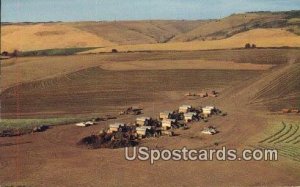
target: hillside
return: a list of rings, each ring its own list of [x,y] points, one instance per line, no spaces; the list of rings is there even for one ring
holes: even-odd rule
[[[62,48],[85,47],[96,47],[109,46],[113,44],[113,43],[96,35],[85,32],[65,24],[55,23],[57,24],[45,24],[23,25],[13,25],[1,27],[1,47],[2,51],[12,51],[16,49],[22,51],[39,50],[43,49]]]
[[[6,23],[2,23],[1,30],[1,50],[10,52],[16,49],[22,51],[41,50],[45,49],[64,48],[101,47],[124,45],[147,44],[188,42],[191,41],[205,41],[225,39],[250,30],[262,28],[266,29],[269,28],[282,28],[296,34],[300,34],[300,24],[299,19],[300,15],[300,11],[290,11],[288,12],[257,12],[241,14],[235,14],[219,20],[197,20],[193,21],[181,20],[156,20],[140,21],[90,22],[82,22],[64,23],[60,22],[40,23],[18,23],[14,24]]]
[[[299,77],[300,71],[300,66],[299,59],[297,59],[296,63],[293,63],[288,66],[280,71],[276,75],[272,75],[266,78],[266,80],[269,80],[267,84],[264,84],[252,99],[251,104],[260,107],[266,107],[270,110],[275,111],[279,111],[284,108],[298,108],[300,105],[300,75]]]
[[[148,21],[129,21],[107,22],[88,22],[76,23],[70,24],[73,26],[87,32],[91,33],[109,40],[110,41],[119,44],[134,44],[157,43],[165,43],[167,42],[177,35],[186,33],[198,27],[207,21],[162,21],[150,20]]]
[[[240,33],[228,38],[217,40],[198,41],[184,42],[174,42],[159,44],[148,44],[126,45],[114,46],[94,49],[82,52],[80,54],[90,53],[109,52],[114,48],[121,52],[136,51],[178,51],[201,50],[222,49],[239,48],[243,48],[246,43],[253,43],[257,45],[257,47],[283,47],[287,46],[292,47],[300,47],[300,37],[297,35],[283,29],[276,28],[278,29],[254,29],[246,32]]]
[[[238,14],[234,14],[228,17],[218,20],[208,22],[186,33],[178,35],[171,40],[174,42],[183,41],[206,40],[210,40],[221,39],[229,37],[241,32],[244,32],[252,29],[261,28],[277,28],[290,27],[291,25],[300,24],[293,22],[289,22],[290,18],[297,16],[291,13],[285,12],[278,13],[266,12],[254,12],[252,13]]]

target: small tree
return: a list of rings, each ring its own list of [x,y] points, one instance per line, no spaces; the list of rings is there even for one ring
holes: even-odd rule
[[[250,43],[246,43],[245,46],[246,49],[251,48],[251,44]]]
[[[18,50],[14,50],[12,54],[12,57],[16,57],[19,56],[20,52]]]
[[[256,44],[252,44],[251,48],[252,46],[252,48],[256,48]]]
[[[6,51],[4,51],[0,54],[2,54],[2,56],[8,56],[10,54]]]
[[[111,52],[113,53],[117,53],[119,51],[116,49],[112,49]]]

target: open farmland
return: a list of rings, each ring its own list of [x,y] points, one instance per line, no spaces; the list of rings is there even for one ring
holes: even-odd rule
[[[6,50],[20,49],[25,56],[9,55],[1,61],[1,93],[0,146],[0,186],[177,186],[258,186],[300,186],[300,111],[300,49],[298,11],[274,13],[268,12],[234,14],[221,20],[189,21],[139,21],[48,23],[25,23],[1,25],[1,41]],[[152,166],[149,161],[126,161],[123,147],[98,147],[92,150],[88,145],[92,138],[110,132],[110,125],[117,123],[117,131],[124,130],[118,125],[122,122],[135,130],[135,139],[142,146],[160,150],[189,148],[197,150],[235,149],[241,157],[243,149],[278,149],[278,161],[246,161],[242,159],[233,161],[206,161],[200,160],[192,161],[158,160]],[[137,117],[151,117],[158,120],[162,111],[174,110],[173,115],[181,105],[192,105],[200,118],[190,120],[180,119],[184,124],[177,128],[172,126],[164,132],[172,132],[171,136],[164,135],[138,138],[135,123]],[[213,134],[203,133],[205,128],[213,128],[218,131]],[[134,108],[141,108],[141,114],[125,112]],[[109,141],[127,140],[130,136],[120,138],[113,136]],[[208,115],[204,114],[205,106],[214,106]],[[257,44],[252,48],[244,48],[245,43]],[[85,126],[87,121],[93,125]],[[45,130],[36,129],[45,126]]]
[[[221,69],[220,64],[223,68],[230,69],[234,68],[231,66],[222,65],[222,62],[250,63],[250,67],[261,67],[252,65],[251,64],[262,64],[265,69],[268,65],[277,64],[282,64],[287,62],[290,56],[297,56],[298,50],[294,49],[254,49],[252,50],[228,50],[196,51],[170,52],[149,52],[127,53],[107,53],[99,55],[60,56],[46,57],[37,57],[15,58],[2,61],[1,66],[2,77],[1,88],[2,91],[12,86],[23,83],[60,76],[92,67],[100,66],[104,69],[109,69],[109,67],[118,68],[119,71],[123,69],[118,66],[129,66],[133,63],[135,64],[140,63],[148,68],[163,69],[180,69],[180,66],[185,69],[189,69],[194,68],[199,69],[203,69],[202,64],[212,68]],[[165,67],[159,67],[155,65],[162,61]],[[130,66],[134,69],[141,69],[140,66]],[[204,64],[196,63],[204,60]],[[186,61],[193,61],[194,63],[190,64]],[[173,61],[178,62],[175,66]],[[240,63],[241,67],[247,68]],[[31,71],[33,67],[36,71]],[[218,62],[218,65],[213,64]],[[232,64],[236,66],[237,64]]]
[[[240,33],[228,38],[217,40],[198,41],[184,42],[178,42],[150,44],[123,45],[117,45],[106,47],[80,52],[82,54],[89,53],[110,52],[113,48],[123,52],[134,51],[180,51],[203,50],[219,49],[238,48],[243,48],[246,43],[251,43],[255,44],[259,47],[287,47],[285,46],[294,47],[300,47],[300,37],[297,35],[288,31],[281,29],[255,29]]]
[[[222,132],[212,136],[206,136],[200,133],[205,122],[195,123],[187,131],[178,131],[178,136],[144,140],[141,145],[164,148],[178,148],[185,146],[192,148],[219,148],[225,146],[240,149],[247,147],[264,148],[273,147],[273,145],[258,143],[263,139],[270,136],[268,121],[275,116],[281,120],[293,118],[292,129],[288,126],[276,141],[279,152],[279,162],[225,162],[190,162],[160,161],[151,166],[146,162],[135,161],[129,162],[125,160],[123,150],[102,149],[90,151],[77,147],[76,144],[82,137],[97,133],[111,122],[103,121],[97,125],[82,129],[71,125],[53,127],[45,132],[24,135],[20,137],[1,138],[0,151],[6,153],[0,156],[1,162],[0,181],[5,184],[17,184],[36,185],[47,181],[47,185],[54,186],[64,184],[67,177],[69,185],[78,184],[121,185],[112,178],[123,176],[122,184],[131,184],[130,177],[142,174],[149,177],[136,179],[136,185],[150,183],[150,177],[156,172],[162,177],[156,182],[170,184],[186,184],[183,178],[190,177],[188,185],[208,184],[221,185],[224,180],[233,185],[289,185],[299,183],[299,168],[292,166],[299,163],[293,155],[298,154],[297,127],[299,116],[270,115],[268,111],[251,103],[273,79],[282,74],[295,71],[291,76],[297,75],[299,49],[254,49],[252,50],[234,50],[175,52],[127,53],[45,57],[28,57],[5,60],[3,70],[8,80],[12,80],[1,93],[2,107],[1,114],[7,121],[17,119],[15,126],[20,122],[39,122],[39,119],[50,119],[43,122],[52,124],[58,117],[70,122],[75,119],[102,116],[108,114],[114,115],[127,106],[138,105],[144,107],[144,114],[155,117],[162,111],[175,108],[184,103],[195,105],[215,105],[227,112],[229,116],[212,118],[208,121]],[[209,89],[216,89],[222,94],[216,98],[197,98],[190,100],[183,95],[188,92],[198,92]],[[28,79],[21,79],[25,76],[19,77],[7,70],[16,66],[26,72],[26,65],[38,68]],[[112,122],[122,121],[130,123],[134,120],[134,116],[120,116]],[[57,69],[39,72],[39,70],[55,63]],[[295,144],[286,146],[278,140],[287,141],[291,139]],[[285,100],[285,106],[294,106],[294,101]],[[289,85],[282,82],[285,90],[290,92]],[[170,169],[178,171],[172,174],[176,180],[168,174]],[[12,175],[11,171],[17,171],[18,180]],[[69,175],[62,179],[61,174],[68,171]],[[230,64],[232,68],[224,68],[221,64]],[[215,167],[222,168],[217,172],[213,172]],[[264,107],[273,107],[268,103],[264,103]],[[210,180],[211,172],[216,180]],[[163,65],[158,69],[155,63]],[[84,179],[78,183],[78,176]],[[242,182],[235,175],[244,178]],[[268,177],[263,174],[273,172]],[[203,67],[215,67],[207,70]],[[240,64],[241,69],[237,68],[236,64]],[[129,172],[127,167],[134,167]],[[274,89],[273,94],[280,93]],[[291,78],[296,84],[298,80]],[[267,129],[266,135],[261,135]],[[102,172],[104,167],[107,172]],[[15,164],[16,159],[19,164]]]

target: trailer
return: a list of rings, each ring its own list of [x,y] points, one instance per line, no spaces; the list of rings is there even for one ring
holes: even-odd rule
[[[165,119],[163,120],[162,121],[162,128],[165,130],[167,130],[171,128],[173,124],[174,125],[175,125],[177,121],[176,119]]]
[[[143,126],[139,127],[136,127],[136,133],[138,137],[139,138],[150,137],[151,135],[151,131],[152,127],[150,126]]]
[[[110,133],[114,132],[118,132],[120,127],[124,127],[126,125],[123,123],[117,123],[119,122],[111,124],[109,126],[109,131]]]
[[[185,122],[189,122],[195,120],[197,117],[197,113],[195,112],[189,112],[184,114],[184,118]]]
[[[186,113],[190,111],[192,107],[191,105],[182,105],[179,107],[179,111],[177,112],[182,113]]]
[[[136,118],[136,125],[139,126],[146,126],[151,124],[152,118],[150,117],[140,117]]]
[[[206,118],[207,117],[210,116],[212,113],[214,109],[215,111],[215,107],[213,106],[207,106],[202,108],[202,112]]]
[[[172,111],[163,111],[165,112],[160,112],[159,116],[160,120],[166,119],[170,119],[172,115],[174,112]]]

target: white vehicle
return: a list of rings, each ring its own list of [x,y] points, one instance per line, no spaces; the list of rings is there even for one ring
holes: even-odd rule
[[[89,126],[94,125],[94,122],[90,121],[86,121],[88,122],[83,122],[77,123],[74,125],[81,127],[85,127]]]
[[[209,127],[210,128],[205,128],[201,131],[203,134],[207,134],[212,135],[216,134],[217,132],[215,128]]]

